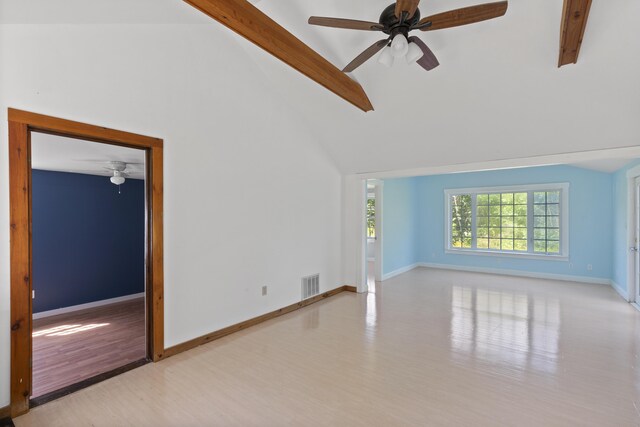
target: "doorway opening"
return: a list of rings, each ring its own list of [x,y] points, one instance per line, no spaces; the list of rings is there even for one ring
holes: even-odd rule
[[[32,288],[33,325],[32,340],[32,385],[31,406],[54,398],[69,387],[131,364],[138,366],[148,360],[146,341],[145,308],[145,153],[142,149],[123,147],[38,132],[31,133],[32,261],[33,265]]]
[[[163,331],[162,140],[135,134],[13,109],[9,109],[10,245],[11,269],[11,417],[17,417],[33,407],[162,357],[164,352]],[[66,150],[78,154],[76,171],[43,167],[43,152],[69,165],[70,159],[60,155]],[[129,256],[139,261],[133,270],[121,271]],[[75,206],[73,196],[81,193],[94,200],[84,199]],[[96,208],[86,218],[77,217],[89,207]],[[78,280],[78,270],[96,269]],[[111,224],[124,228],[100,234]],[[88,154],[75,151],[90,145],[94,150]],[[91,249],[78,244],[83,240],[93,244]],[[69,248],[80,245],[80,250],[71,255]],[[109,257],[116,259],[102,265],[99,261]],[[116,203],[118,209],[109,209],[107,203]],[[137,234],[132,241],[127,241],[127,234]],[[89,259],[82,250],[95,253]],[[116,334],[122,335],[117,343],[112,340]],[[128,200],[133,208],[123,207]],[[114,270],[122,274],[114,279]],[[105,158],[106,152],[114,159]]]
[[[366,219],[365,248],[366,283],[368,292],[376,293],[376,282],[382,281],[382,256],[383,258],[382,243],[383,239],[382,234],[382,181],[371,179],[366,181]]]

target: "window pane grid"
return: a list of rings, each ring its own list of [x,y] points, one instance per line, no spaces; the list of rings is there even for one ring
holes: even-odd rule
[[[467,194],[463,194],[461,195],[453,195],[450,200],[451,214],[451,246],[455,248],[472,248],[472,212],[471,195]]]
[[[516,252],[526,252],[528,248],[527,239],[527,206],[528,194],[524,192],[517,193],[509,192],[507,193],[489,193],[476,195],[476,248],[483,249]]]
[[[533,193],[534,207],[534,220],[533,245],[534,253],[555,254],[560,254],[560,191],[537,191]]]
[[[457,193],[449,194],[450,229],[448,246],[453,249],[465,249],[513,253],[527,253],[541,255],[559,255],[563,253],[562,230],[562,203],[566,203],[562,190],[553,188],[539,190],[534,188],[524,191],[513,191],[510,187],[508,191]]]

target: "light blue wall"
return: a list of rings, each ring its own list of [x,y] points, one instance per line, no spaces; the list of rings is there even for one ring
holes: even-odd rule
[[[384,180],[383,191],[383,275],[389,273],[417,262],[417,235],[418,207],[417,178],[396,179]]]
[[[549,166],[541,167],[418,177],[418,193],[421,200],[420,223],[418,243],[418,254],[420,261],[441,264],[504,269],[607,279],[611,278],[612,266],[612,243],[611,232],[613,223],[612,218],[612,175],[569,166]],[[445,254],[444,209],[444,189],[530,184],[556,183],[569,182],[569,261],[523,259],[496,255],[488,256],[453,254]],[[594,268],[590,271],[586,268],[589,263]]]
[[[628,248],[627,235],[628,237],[627,224],[628,194],[627,171],[633,167],[640,165],[640,160],[639,160],[618,171],[614,174],[612,179],[613,183],[613,244],[612,279],[619,288],[627,290]]]
[[[485,268],[514,270],[573,276],[578,280],[585,277],[606,280],[611,279],[623,290],[627,289],[628,248],[627,237],[627,171],[640,164],[639,160],[612,174],[603,173],[569,166],[555,166],[430,176],[389,180],[385,180],[384,193],[384,257],[383,274],[389,273],[418,262]],[[445,253],[444,210],[444,189],[552,183],[566,182],[570,183],[569,220],[570,258],[566,261],[520,259],[498,255],[484,256]],[[592,264],[593,269],[588,271],[587,264]]]

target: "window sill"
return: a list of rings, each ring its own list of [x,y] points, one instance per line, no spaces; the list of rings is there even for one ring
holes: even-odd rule
[[[470,250],[466,249],[450,249],[448,248],[444,250],[446,254],[470,255],[479,256],[486,256],[501,257],[521,259],[529,259],[555,261],[569,261],[569,255],[548,255],[528,253],[517,253],[497,251]]]

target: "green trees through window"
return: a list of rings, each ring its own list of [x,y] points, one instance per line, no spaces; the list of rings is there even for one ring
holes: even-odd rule
[[[451,212],[452,216],[451,233],[451,246],[458,248],[472,248],[472,208],[471,195],[465,194],[460,195],[453,195],[451,198]]]
[[[375,229],[375,199],[367,199],[367,238],[376,238]]]
[[[534,195],[534,252],[543,253],[560,253],[560,191],[553,191],[551,192],[535,192]]]
[[[477,248],[510,251],[527,251],[527,207],[528,193],[510,193],[480,194],[476,195],[477,205]]]
[[[469,192],[450,194],[448,198],[449,221],[450,221],[449,247],[453,249],[475,249],[485,251],[495,251],[519,253],[530,253],[552,255],[560,255],[562,247],[561,231],[562,189],[536,191],[539,186],[532,190],[526,191],[491,192],[487,191]]]

